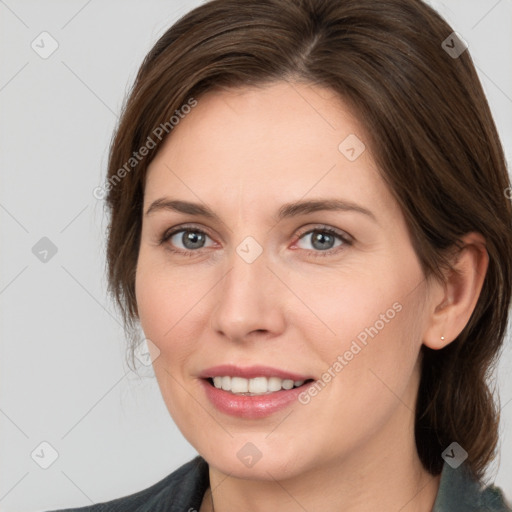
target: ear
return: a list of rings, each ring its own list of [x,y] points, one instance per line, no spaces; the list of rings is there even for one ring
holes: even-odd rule
[[[462,237],[463,247],[455,254],[453,264],[455,271],[450,272],[444,284],[437,282],[433,283],[429,303],[430,315],[427,321],[427,328],[423,336],[423,342],[427,347],[437,350],[443,348],[453,341],[462,331],[467,324],[476,305],[481,291],[488,266],[489,257],[486,248],[485,238],[479,233],[471,232]]]

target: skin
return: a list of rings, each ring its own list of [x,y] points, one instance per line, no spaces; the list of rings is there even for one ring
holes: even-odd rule
[[[149,166],[144,197],[144,213],[155,200],[165,197],[208,205],[222,221],[162,209],[144,216],[136,278],[136,297],[141,327],[154,345],[154,369],[165,404],[184,436],[208,462],[215,512],[333,510],[431,511],[440,480],[426,472],[420,463],[414,441],[414,409],[420,374],[419,353],[422,343],[436,350],[451,342],[464,328],[478,299],[488,261],[482,236],[469,232],[456,264],[462,275],[448,275],[446,285],[425,278],[411,242],[401,210],[382,180],[369,147],[352,162],[337,147],[350,134],[367,141],[363,128],[345,104],[329,89],[282,81],[265,87],[218,90],[199,97],[197,106],[175,128]],[[198,376],[203,369],[219,364],[266,365],[320,378],[361,332],[372,325],[397,301],[403,307],[308,404],[296,403],[263,419],[241,419],[218,412],[206,397]],[[321,211],[276,221],[273,217],[285,202],[310,199],[341,198],[372,210],[376,220],[355,211]],[[183,225],[208,233],[201,249],[183,245],[182,232],[159,245],[163,233]],[[351,245],[334,236],[323,250],[309,231],[327,226],[351,237]],[[235,248],[249,235],[264,249],[251,264],[240,257]],[[236,454],[249,441],[263,454],[253,467],[245,467]],[[211,511],[210,490],[205,495],[200,512]],[[174,253],[171,249],[188,252],[190,256]]]

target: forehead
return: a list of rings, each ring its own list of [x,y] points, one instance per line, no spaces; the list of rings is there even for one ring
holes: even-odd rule
[[[334,91],[316,86],[284,82],[279,82],[271,85],[211,91],[198,98],[198,103],[174,128],[149,166],[146,185],[145,206],[163,192],[194,200],[202,199],[207,203],[212,196],[218,196],[225,203],[232,201],[239,205],[248,204],[261,207],[271,202],[281,203],[311,196],[339,195],[347,199],[359,200],[374,204],[392,201],[373,159],[363,128],[353,114]]]
[[[291,149],[297,152],[301,149],[300,143],[308,142],[305,149],[318,147],[322,141],[323,149],[337,156],[340,137],[353,133],[364,139],[363,129],[349,109],[334,91],[317,86],[283,81],[256,87],[243,87],[212,90],[201,96],[196,107],[181,119],[168,138],[164,146],[182,146],[191,134],[194,140],[215,143],[219,150],[244,144],[243,148],[249,157],[262,149],[273,149],[272,158],[278,156],[279,150]],[[216,148],[208,147],[210,151]],[[174,147],[173,151],[180,150]]]

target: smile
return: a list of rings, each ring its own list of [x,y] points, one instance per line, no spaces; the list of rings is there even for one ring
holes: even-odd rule
[[[291,379],[284,379],[274,376],[268,378],[264,376],[255,377],[250,379],[236,376],[217,376],[209,380],[215,387],[215,388],[230,392],[233,394],[245,396],[256,396],[268,394],[283,390],[289,390],[303,385],[306,380],[299,380],[295,381]]]

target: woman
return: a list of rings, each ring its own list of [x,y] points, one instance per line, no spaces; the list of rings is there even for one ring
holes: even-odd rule
[[[485,379],[503,344],[511,298],[512,210],[505,193],[510,186],[503,153],[491,114],[465,43],[436,12],[419,0],[212,0],[189,12],[164,34],[143,61],[111,146],[107,184],[104,190],[111,215],[108,236],[109,285],[124,316],[134,354],[139,323],[144,332],[164,402],[180,430],[200,455],[153,486],[127,497],[77,510],[226,512],[236,510],[459,511],[510,510],[499,488],[483,485],[484,472],[497,451],[498,411]]]

